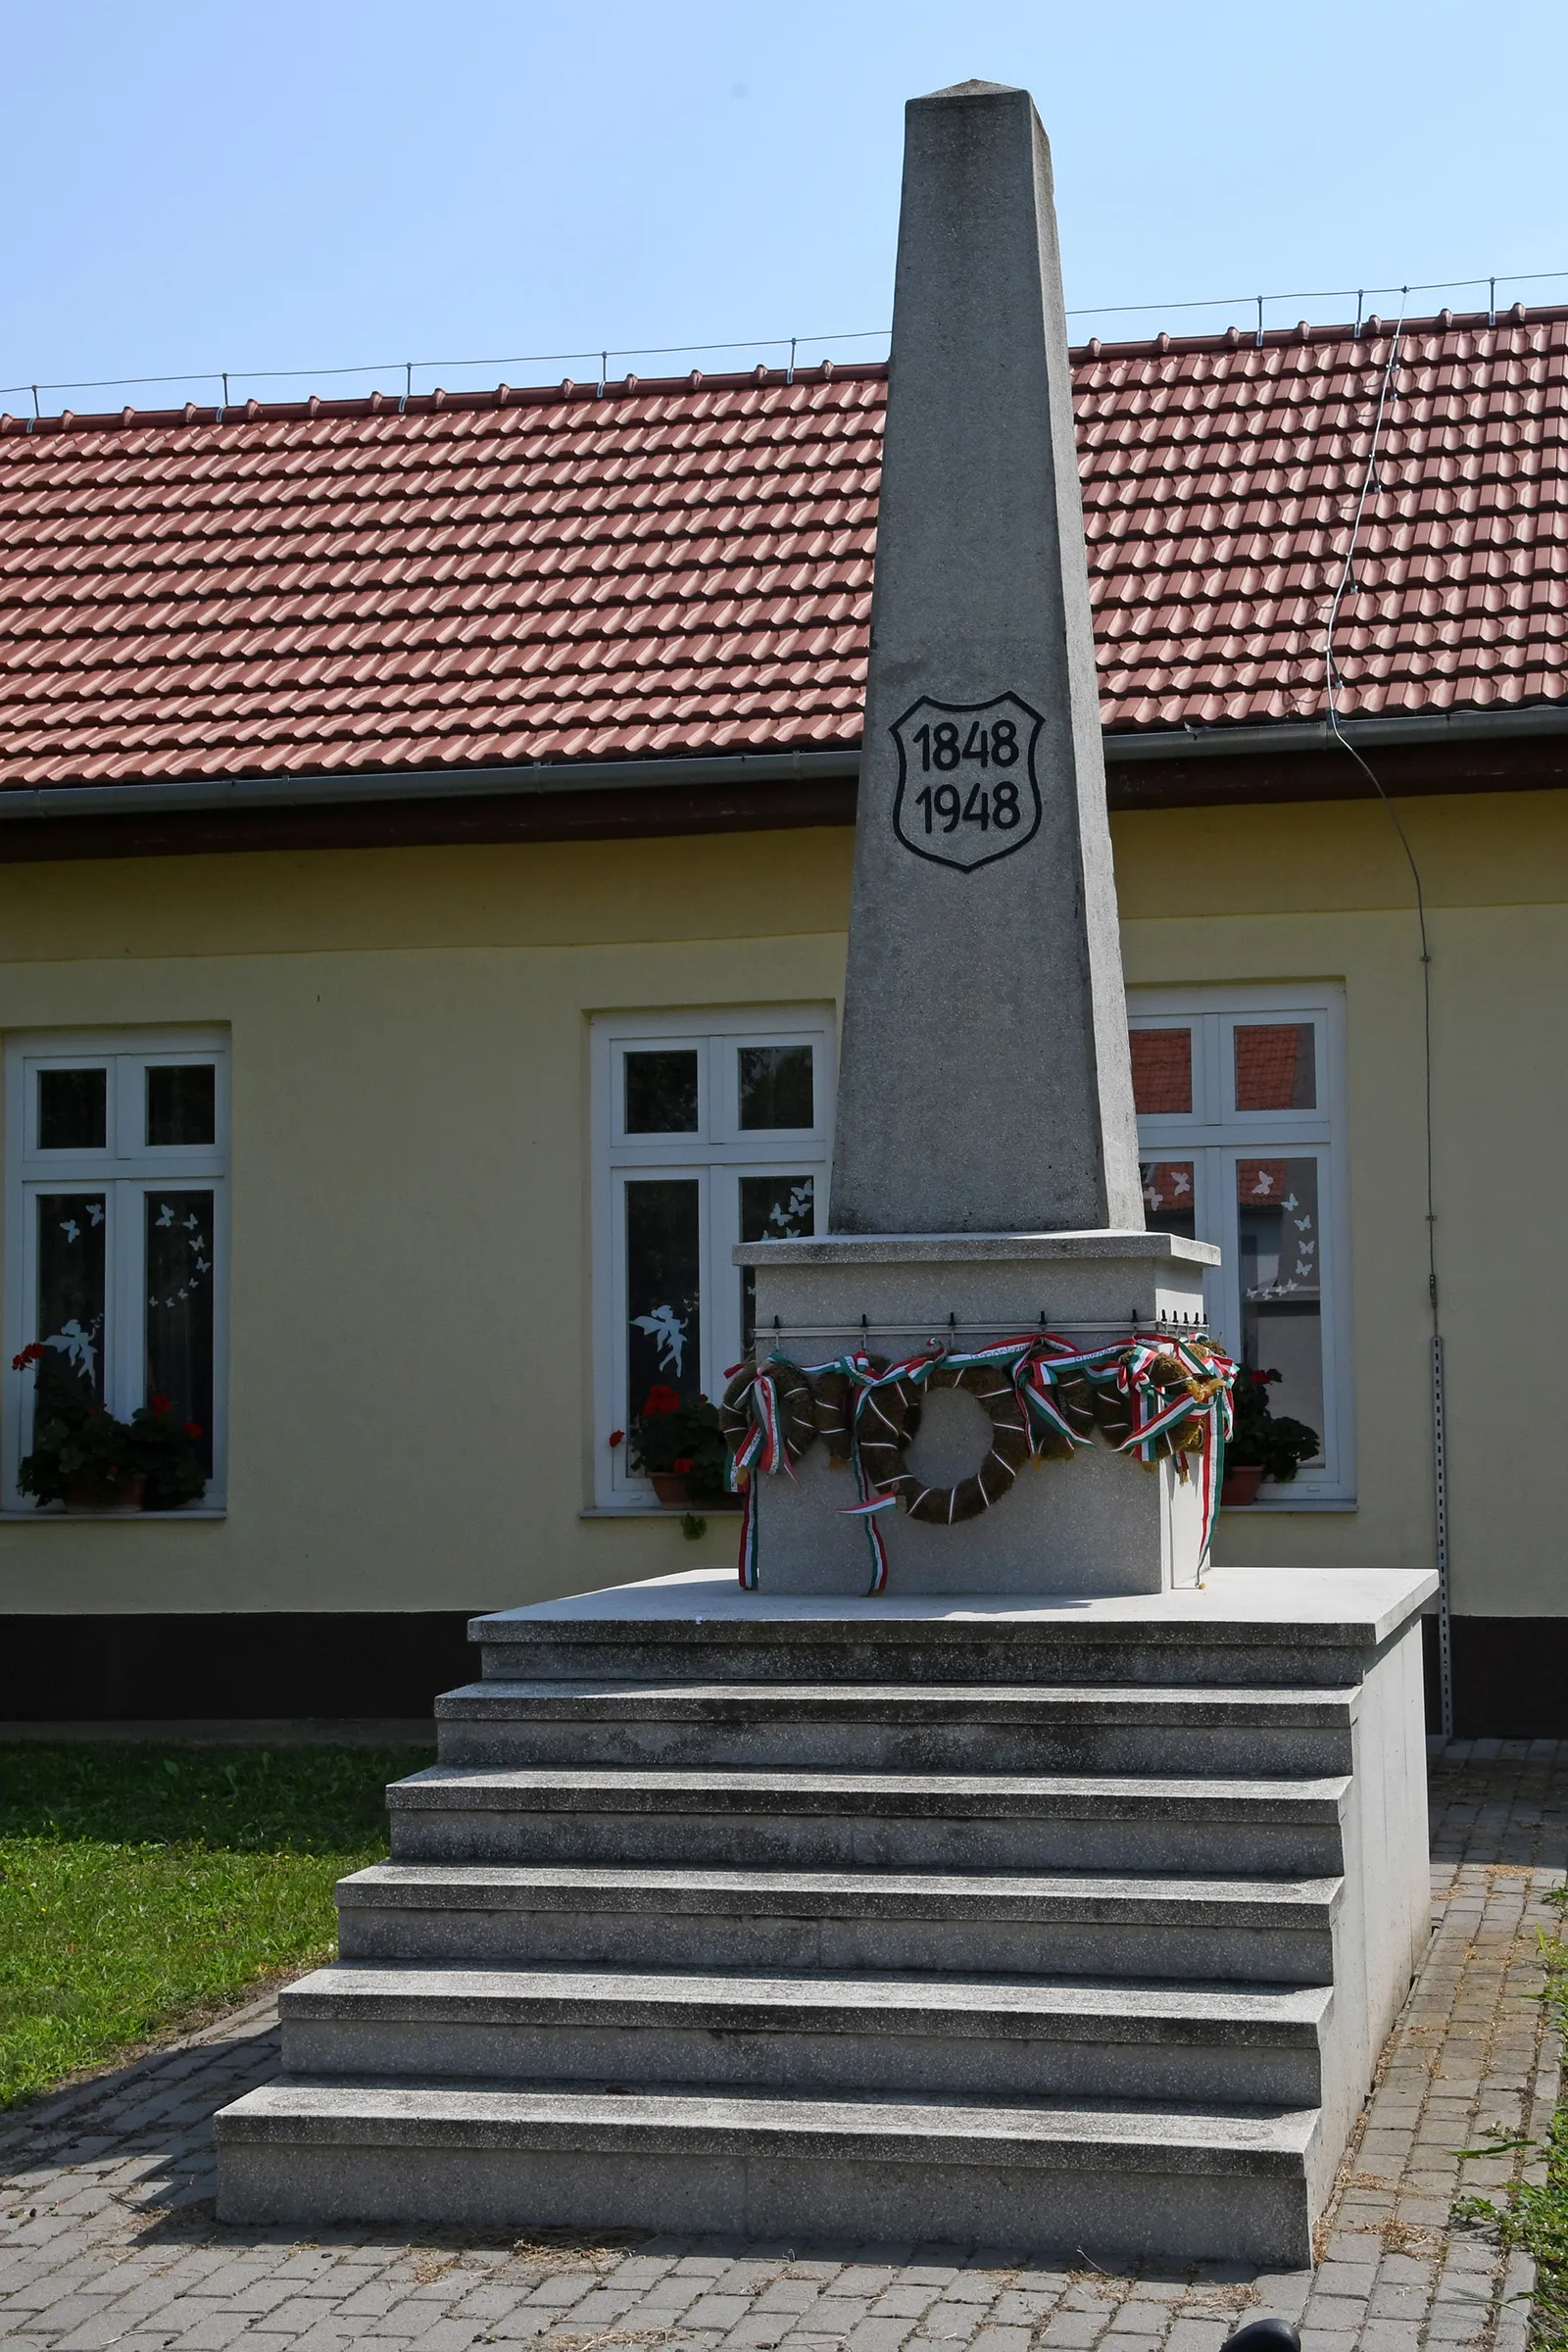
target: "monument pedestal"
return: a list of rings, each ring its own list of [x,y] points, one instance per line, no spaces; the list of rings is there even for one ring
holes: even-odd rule
[[[284,2074],[217,2117],[220,2219],[253,2225],[379,2221],[510,2229],[633,2229],[768,2239],[999,2245],[1069,2259],[1229,2260],[1267,2270],[1303,2267],[1350,2127],[1428,1934],[1420,1608],[1436,1580],[1402,1572],[1226,1570],[1152,1596],[781,1597],[707,1570],[476,1619],[483,1679],[439,1700],[440,1763],[390,1789],[393,1858],[339,1885],[340,1961],[280,1994]]]
[[[755,1271],[759,1355],[774,1351],[809,1367],[857,1348],[897,1361],[934,1343],[963,1351],[1048,1328],[1087,1348],[1161,1328],[1178,1332],[1203,1323],[1203,1273],[1220,1259],[1215,1247],[1160,1232],[1090,1231],[1054,1234],[844,1236],[742,1246],[735,1258]],[[900,1511],[881,1515],[891,1588],[902,1593],[1151,1593],[1199,1581],[1202,1516],[1200,1483],[1167,1460],[1149,1467],[1095,1441],[1070,1462],[1045,1461],[1024,1468],[1011,1490],[979,1517],[952,1526],[920,1523]],[[850,1477],[818,1445],[788,1474],[759,1478],[755,1501],[761,1587],[779,1593],[864,1593],[869,1561],[862,1522],[846,1513],[857,1499]],[[977,1469],[991,1444],[985,1416],[973,1399],[949,1390],[927,1399],[909,1466],[934,1484],[951,1485]]]

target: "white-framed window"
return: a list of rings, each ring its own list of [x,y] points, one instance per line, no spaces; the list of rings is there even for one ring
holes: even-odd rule
[[[1206,1312],[1223,1345],[1251,1368],[1281,1374],[1270,1392],[1270,1406],[1319,1432],[1320,1450],[1290,1485],[1264,1487],[1259,1505],[1280,1508],[1355,1498],[1349,1335],[1349,1280],[1345,1152],[1343,991],[1328,984],[1129,991],[1129,1013],[1147,1223],[1220,1245],[1223,1264],[1207,1277]]]
[[[805,1236],[824,1229],[834,1090],[834,1018],[830,1007],[599,1017],[593,1027],[595,1215],[595,1499],[600,1507],[636,1507],[650,1499],[648,1481],[630,1471],[628,1446],[609,1446],[610,1432],[628,1429],[655,1384],[687,1396],[722,1394],[724,1373],[750,1347],[753,1279],[730,1262],[737,1242]]]
[[[223,1031],[194,1030],[12,1034],[6,1048],[5,1508],[33,1509],[16,1486],[19,1463],[30,1446],[35,1376],[11,1370],[12,1358],[37,1340],[83,1377],[109,1411],[123,1419],[157,1394],[202,1433],[196,1445],[209,1471],[208,1507],[221,1500],[224,1462],[228,1146],[228,1053]]]

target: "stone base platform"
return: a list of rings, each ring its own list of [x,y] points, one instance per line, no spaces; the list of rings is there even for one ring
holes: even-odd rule
[[[966,2240],[1120,2255],[1302,2264],[1369,2078],[1426,1938],[1425,1787],[1418,1615],[1434,1580],[1398,1572],[1231,1571],[1147,1597],[775,1596],[704,1571],[475,1620],[482,1679],[438,1702],[441,1762],[391,1789],[392,1859],[339,1886],[341,1960],[282,1995],[285,2076],[219,2115],[220,2214],[238,2222],[420,2221]]]

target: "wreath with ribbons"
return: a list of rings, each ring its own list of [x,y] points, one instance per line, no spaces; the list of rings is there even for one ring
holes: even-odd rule
[[[1206,1558],[1212,1538],[1238,1365],[1210,1338],[1155,1330],[1086,1350],[1054,1333],[1028,1334],[965,1352],[937,1345],[895,1362],[854,1349],[818,1365],[803,1366],[776,1352],[730,1369],[719,1423],[729,1447],[728,1486],[743,1498],[739,1576],[744,1589],[758,1587],[757,1478],[794,1470],[818,1438],[854,1472],[858,1498],[843,1514],[861,1521],[870,1552],[870,1593],[886,1590],[889,1563],[880,1519],[900,1507],[924,1524],[952,1525],[978,1516],[1008,1494],[1026,1460],[1071,1460],[1099,1436],[1112,1448],[1152,1468],[1168,1458],[1185,1484],[1196,1461],[1200,1506],[1200,1561]],[[925,1394],[956,1387],[974,1396],[991,1423],[991,1446],[978,1470],[950,1487],[932,1486],[906,1467],[906,1450],[916,1435]]]

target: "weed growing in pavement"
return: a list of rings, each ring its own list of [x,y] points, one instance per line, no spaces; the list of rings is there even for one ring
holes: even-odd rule
[[[1473,2195],[1455,2202],[1452,2220],[1493,2228],[1504,2250],[1525,2252],[1537,2264],[1530,2335],[1532,2352],[1568,2352],[1568,2095],[1565,2091],[1543,2141],[1494,2133],[1485,2146],[1460,2152],[1474,2158],[1529,2148],[1544,2157],[1544,2177],[1541,2181],[1509,2183],[1501,2205]],[[1568,2044],[1568,1948],[1557,1938],[1541,1935],[1540,1942],[1546,1983],[1541,1994],[1555,2027]],[[1568,1915],[1568,1887],[1547,1898]]]

